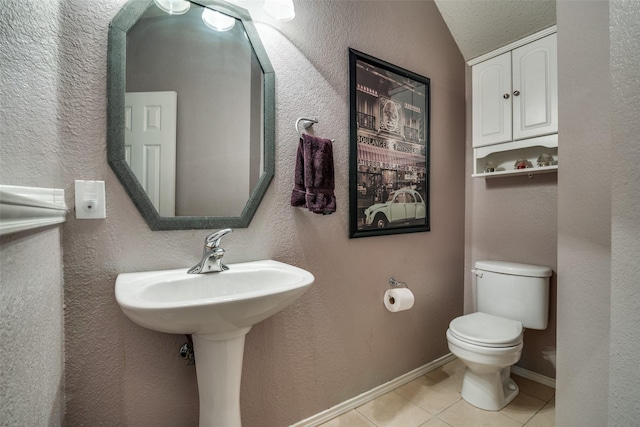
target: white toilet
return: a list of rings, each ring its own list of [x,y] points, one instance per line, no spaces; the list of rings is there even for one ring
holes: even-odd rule
[[[458,317],[451,322],[446,334],[450,351],[466,364],[462,390],[463,399],[476,407],[487,410],[500,410],[515,398],[520,390],[510,376],[511,366],[520,359],[523,346],[523,334],[524,328],[544,330],[548,326],[549,284],[552,271],[549,267],[499,261],[476,261],[474,272],[477,282],[477,312]]]

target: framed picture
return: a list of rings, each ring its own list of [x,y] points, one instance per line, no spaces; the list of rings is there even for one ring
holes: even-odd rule
[[[350,238],[415,232],[430,231],[429,186],[430,107],[430,79],[352,49],[349,49],[350,129],[350,168],[349,185],[350,207]]]

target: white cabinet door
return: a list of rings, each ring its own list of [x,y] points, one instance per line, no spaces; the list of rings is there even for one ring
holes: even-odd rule
[[[557,58],[557,34],[553,34],[521,47],[512,51],[513,83],[513,139],[518,140],[556,133],[558,132]]]
[[[472,107],[473,146],[476,147],[494,144],[512,140],[512,131],[511,60],[511,51],[473,66],[472,71]]]

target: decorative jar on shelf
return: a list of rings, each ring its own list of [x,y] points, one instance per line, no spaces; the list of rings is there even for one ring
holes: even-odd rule
[[[516,161],[514,165],[514,169],[524,169],[528,167],[528,161],[525,159],[520,159]]]

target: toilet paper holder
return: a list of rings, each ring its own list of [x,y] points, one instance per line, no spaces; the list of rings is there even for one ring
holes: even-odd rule
[[[408,285],[404,282],[398,281],[392,277],[389,280],[389,285],[392,287],[401,287],[408,288]]]
[[[383,302],[385,307],[391,312],[405,311],[413,307],[415,299],[413,294],[406,283],[397,280],[392,277],[389,280],[390,289],[385,290]]]

